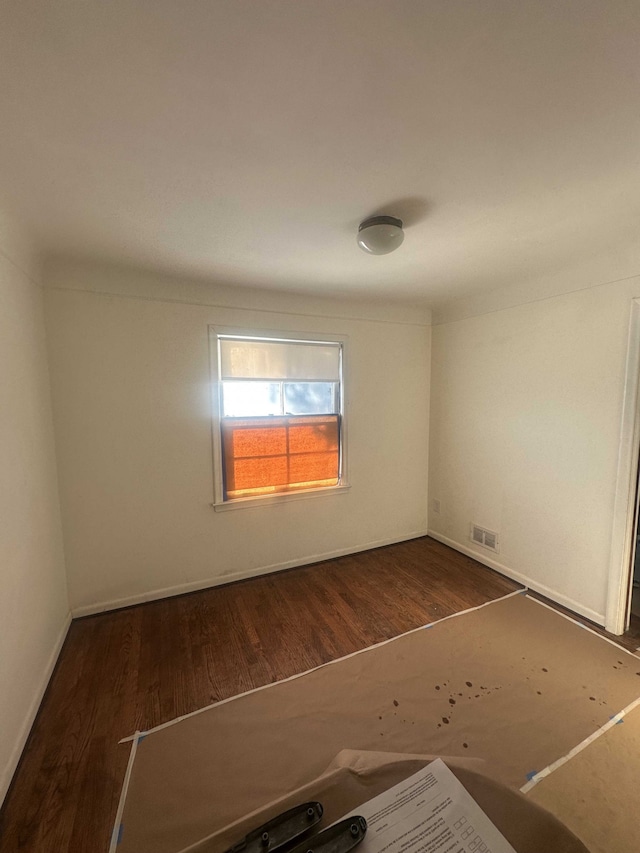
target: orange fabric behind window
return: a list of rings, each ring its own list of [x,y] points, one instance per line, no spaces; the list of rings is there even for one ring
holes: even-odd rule
[[[321,486],[337,485],[339,478],[339,415],[322,415],[318,416],[248,418],[223,418],[222,423],[222,443],[226,498],[231,498]]]

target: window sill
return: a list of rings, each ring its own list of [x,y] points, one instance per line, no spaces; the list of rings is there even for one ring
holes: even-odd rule
[[[240,498],[228,501],[212,503],[211,507],[217,512],[222,512],[244,508],[252,508],[271,505],[291,501],[304,500],[313,498],[328,497],[332,495],[348,492],[351,488],[349,484],[340,484],[342,485],[281,493],[256,497]]]

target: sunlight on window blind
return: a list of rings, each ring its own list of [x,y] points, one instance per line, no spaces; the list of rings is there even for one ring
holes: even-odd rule
[[[220,376],[221,380],[236,379],[273,380],[340,381],[340,345],[335,343],[323,343],[290,341],[284,342],[220,337],[219,341],[220,351]]]

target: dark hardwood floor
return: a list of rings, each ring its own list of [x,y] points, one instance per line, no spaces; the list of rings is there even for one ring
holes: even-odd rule
[[[0,817],[0,853],[106,853],[129,754],[129,745],[118,746],[119,739],[238,693],[284,678],[419,626],[504,595],[521,587],[473,560],[427,537],[251,580],[82,619],[73,622]],[[640,642],[627,638],[627,646],[636,649]]]
[[[631,614],[630,626],[623,638],[616,638],[618,642],[623,641],[622,643],[627,648],[633,651],[640,650],[640,616],[633,614]]]

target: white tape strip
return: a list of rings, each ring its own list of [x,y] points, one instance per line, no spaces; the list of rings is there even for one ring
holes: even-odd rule
[[[515,596],[525,594],[528,590],[524,588],[501,597],[474,607],[463,610],[376,644],[357,651],[281,680],[261,686],[210,704],[190,713],[183,715],[145,731],[124,738],[118,743],[125,743],[133,740],[141,734],[145,736],[176,724],[184,720],[202,713],[220,705],[230,702],[259,691],[271,688],[307,675],[322,668],[335,664],[353,657],[373,650],[416,632],[430,628],[445,621],[470,613]]]
[[[120,842],[122,830],[122,818],[124,810],[125,802],[132,773],[133,766],[139,741],[144,735],[137,731],[134,736],[128,763],[118,806],[108,853],[115,853]]]
[[[575,747],[567,754],[536,774],[523,786],[519,789],[523,794],[529,791],[542,780],[583,750],[617,724],[629,713],[635,708],[640,706],[640,698],[637,698],[591,735]]]

